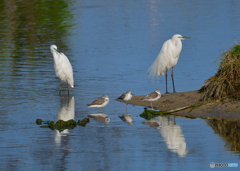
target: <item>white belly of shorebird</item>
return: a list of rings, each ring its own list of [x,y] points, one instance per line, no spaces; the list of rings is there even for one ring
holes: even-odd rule
[[[133,95],[127,94],[123,100],[126,101],[127,101],[131,100],[132,96]]]
[[[103,104],[99,105],[93,105],[87,107],[89,108],[93,108],[91,107],[100,108],[105,107],[108,103],[110,101],[105,101]]]

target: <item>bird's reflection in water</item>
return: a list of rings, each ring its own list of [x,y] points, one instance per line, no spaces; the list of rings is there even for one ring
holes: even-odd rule
[[[123,120],[123,121],[129,123],[127,124],[132,125],[133,119],[131,114],[130,113],[126,113],[120,116],[119,114],[119,118]]]
[[[70,95],[71,96],[65,95],[63,96],[61,96],[61,107],[58,111],[57,116],[57,120],[61,120],[66,121],[73,119],[74,119],[75,115],[75,104],[74,97]],[[62,136],[66,136],[69,132],[69,131],[70,130],[66,129],[60,132],[57,130],[56,129],[55,143],[59,145],[61,145],[61,138]]]
[[[152,119],[144,122],[145,124],[153,127],[157,127],[157,129],[160,133],[166,142],[167,148],[173,152],[177,153],[179,157],[185,157],[187,153],[186,144],[184,136],[181,129],[179,125],[178,125],[169,117],[163,117],[159,116],[157,117]]]
[[[100,113],[96,113],[88,114],[88,116],[95,119],[96,121],[101,122],[105,124],[108,124],[110,121],[110,119],[107,114],[106,114],[102,112],[98,112]]]

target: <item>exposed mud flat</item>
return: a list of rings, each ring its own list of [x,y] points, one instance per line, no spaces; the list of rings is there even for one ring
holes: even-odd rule
[[[158,110],[167,111],[188,106],[192,106],[188,108],[183,110],[172,113],[174,115],[178,115],[188,117],[225,117],[236,118],[240,119],[240,101],[229,99],[223,99],[222,101],[218,100],[214,101],[202,101],[200,100],[203,95],[204,94],[200,93],[196,90],[197,91],[182,92],[178,93],[174,93],[162,94],[161,98],[158,101],[152,102],[152,104],[155,110]],[[127,103],[129,104],[147,107],[151,106],[151,102],[141,101],[141,99],[145,96],[133,96],[133,98]],[[122,100],[116,99],[118,101],[126,103]]]

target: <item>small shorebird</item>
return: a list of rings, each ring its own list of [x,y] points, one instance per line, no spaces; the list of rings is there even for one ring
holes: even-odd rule
[[[157,89],[153,92],[152,92],[144,97],[144,98],[140,100],[145,101],[151,101],[151,106],[153,111],[152,101],[157,101],[161,96],[161,94],[159,90]]]
[[[88,109],[89,108],[95,107],[100,108],[100,112],[101,112],[101,108],[106,106],[109,102],[109,97],[107,95],[103,95],[103,96],[97,99],[96,100],[89,104],[86,105],[88,105]]]
[[[132,94],[130,90],[129,90],[125,93],[124,93],[119,97],[117,98],[122,100],[125,101],[126,105],[126,112],[127,110],[127,104],[129,103],[126,103],[132,99]]]

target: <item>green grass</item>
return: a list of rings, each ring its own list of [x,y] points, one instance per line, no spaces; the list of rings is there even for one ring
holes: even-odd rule
[[[221,99],[225,97],[228,97],[236,99],[240,99],[240,91],[239,93],[240,87],[240,45],[236,45],[232,47],[231,47],[229,51],[224,52],[222,56],[220,56],[220,62],[218,70],[216,74],[208,79],[206,81],[203,86],[199,91],[204,93],[203,100],[211,99],[215,100],[217,99]]]

